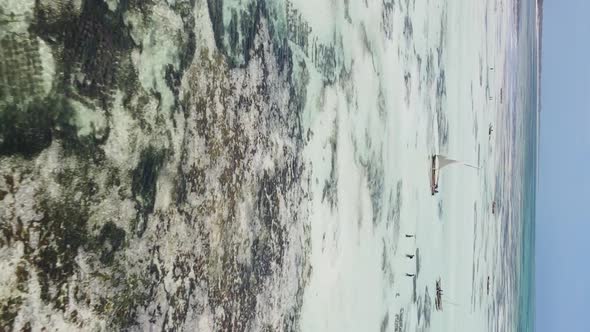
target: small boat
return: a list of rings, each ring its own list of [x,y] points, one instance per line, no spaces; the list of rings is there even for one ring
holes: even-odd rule
[[[440,171],[445,167],[452,164],[459,163],[472,168],[479,169],[479,167],[468,164],[458,160],[452,159],[440,154],[436,154],[431,156],[431,162],[430,171],[431,175],[430,177],[431,195],[438,193],[439,181]]]
[[[434,155],[430,158],[432,159],[431,170],[431,195],[433,195],[437,193],[438,185],[438,180],[437,161],[437,157],[438,156]]]

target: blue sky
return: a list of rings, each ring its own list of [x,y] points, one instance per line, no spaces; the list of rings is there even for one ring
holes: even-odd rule
[[[568,331],[590,331],[588,319],[590,312],[590,64],[590,19],[590,0],[545,0],[544,9],[542,95],[539,172],[539,184],[537,197],[536,245],[536,330],[541,332]]]

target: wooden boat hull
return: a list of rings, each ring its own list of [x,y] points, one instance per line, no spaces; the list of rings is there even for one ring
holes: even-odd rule
[[[438,186],[437,171],[437,159],[436,155],[431,156],[431,157],[430,176],[430,183],[431,195],[434,195]]]

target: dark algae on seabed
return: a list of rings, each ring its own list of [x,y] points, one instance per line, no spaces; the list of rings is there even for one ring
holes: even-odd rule
[[[274,6],[266,1],[252,1],[242,10],[225,8],[222,1],[151,1],[37,0],[0,11],[0,223],[0,249],[4,273],[0,309],[0,330],[60,329],[65,330],[141,330],[149,328],[170,331],[181,329],[246,330],[297,330],[306,278],[310,272],[307,256],[309,241],[306,207],[308,174],[300,155],[305,141],[300,117],[305,103],[305,86],[308,74],[304,63],[294,63],[287,40],[289,33]],[[306,23],[300,19],[289,23],[304,32]]]

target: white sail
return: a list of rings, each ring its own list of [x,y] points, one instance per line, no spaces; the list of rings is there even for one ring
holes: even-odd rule
[[[464,162],[458,160],[452,159],[442,155],[434,155],[432,159],[431,174],[431,191],[433,196],[437,191],[438,186],[440,174],[441,169],[446,166],[453,164],[461,164],[470,168],[479,169],[480,167],[468,164]]]
[[[444,156],[440,155],[439,154],[437,158],[438,160],[438,169],[442,169],[442,168],[451,164],[457,163],[461,162],[460,161],[448,158]]]
[[[459,163],[465,166],[477,169],[480,167],[469,164],[465,163],[465,162],[449,158],[445,156],[441,155],[437,155],[438,164],[438,168],[439,170],[446,166],[456,163]]]

